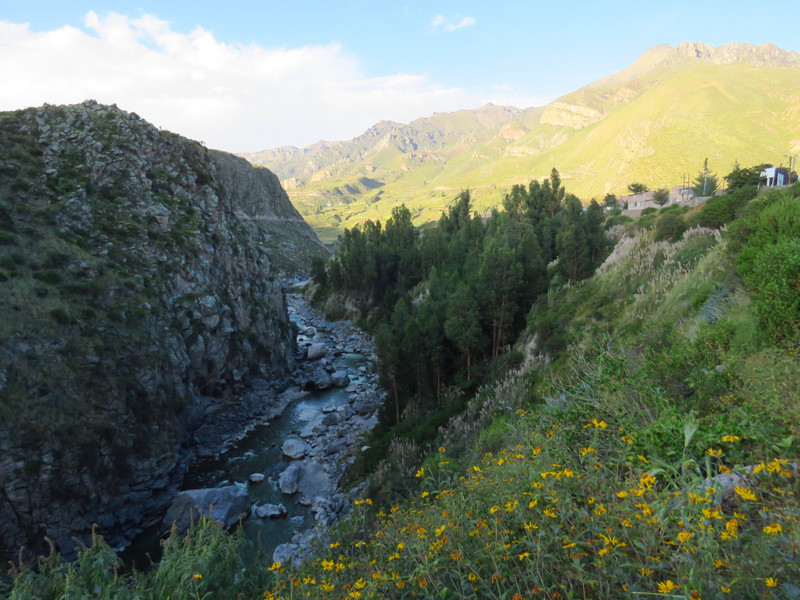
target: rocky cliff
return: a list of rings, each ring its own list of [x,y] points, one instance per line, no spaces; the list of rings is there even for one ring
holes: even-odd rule
[[[257,379],[260,388],[283,377],[292,366],[294,338],[277,274],[307,269],[311,256],[326,250],[290,203],[274,174],[231,155],[206,149],[198,143],[158,129],[133,114],[89,101],[75,106],[50,106],[0,114],[0,507],[0,555],[15,553],[22,544],[37,545],[48,535],[66,554],[97,522],[112,543],[123,543],[144,525],[154,522],[179,486],[198,431],[226,406],[235,406],[249,379]]]

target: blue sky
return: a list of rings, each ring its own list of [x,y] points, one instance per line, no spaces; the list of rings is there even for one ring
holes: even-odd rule
[[[407,121],[438,112],[477,107],[487,102],[525,107],[543,104],[627,66],[653,44],[699,41],[718,46],[728,42],[774,43],[785,49],[800,51],[800,5],[796,1],[726,2],[592,2],[430,1],[426,2],[376,1],[324,2],[299,1],[159,2],[0,0],[0,69],[7,83],[0,90],[0,110],[36,105],[70,103],[92,98],[134,111],[158,125],[230,151],[253,151],[286,144],[302,146],[321,139],[334,140],[354,137],[379,120]]]

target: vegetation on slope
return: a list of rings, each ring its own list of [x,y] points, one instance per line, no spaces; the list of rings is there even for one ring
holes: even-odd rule
[[[275,564],[242,572],[239,580],[216,570],[215,561],[198,562],[220,546],[207,542],[177,546],[182,561],[163,563],[156,572],[173,581],[171,597],[454,598],[800,598],[800,471],[798,467],[800,396],[800,268],[797,245],[800,222],[800,186],[789,190],[722,198],[691,214],[667,208],[618,227],[623,238],[593,278],[554,287],[546,304],[536,304],[516,348],[524,355],[519,367],[475,391],[462,412],[424,444],[397,438],[374,477],[383,479],[374,496],[362,499],[336,537],[319,549],[316,558],[299,567]],[[150,576],[137,575],[133,586],[95,561],[88,574],[78,577],[82,564],[18,578],[12,598],[69,597],[83,592],[102,597],[153,597]],[[728,230],[695,226],[674,241],[653,239],[659,221],[677,214],[687,224],[720,218]],[[562,340],[551,348],[549,359],[541,354],[544,323]]]
[[[317,266],[315,274],[320,302],[330,293],[325,308],[335,314],[345,298],[357,299],[365,326],[374,330],[383,379],[393,400],[382,412],[380,421],[360,469],[367,474],[385,454],[398,426],[417,439],[429,438],[449,417],[463,409],[463,399],[444,397],[442,392],[451,385],[468,392],[493,375],[491,365],[519,361],[520,353],[503,356],[525,326],[526,316],[535,302],[546,302],[547,288],[587,277],[604,258],[609,245],[603,229],[604,211],[595,201],[584,212],[577,197],[566,193],[555,168],[548,180],[515,187],[505,201],[506,208],[485,220],[471,211],[469,192],[463,192],[435,226],[417,235],[406,207],[395,208],[384,229],[379,221],[344,230],[338,253],[326,270]]]
[[[351,141],[317,145],[290,153],[273,151],[249,156],[250,161],[270,167],[286,184],[293,202],[326,241],[335,240],[337,232],[367,220],[385,219],[400,202],[406,203],[417,226],[436,220],[448,198],[463,187],[471,189],[475,208],[484,214],[497,207],[513,185],[546,176],[555,164],[572,192],[583,198],[623,192],[628,183],[639,180],[653,189],[680,185],[685,174],[693,175],[707,157],[713,168],[727,172],[737,160],[745,165],[768,160],[778,165],[786,155],[800,152],[798,61],[796,52],[784,62],[774,60],[782,51],[733,45],[729,62],[710,60],[692,46],[687,53],[674,48],[655,48],[626,70],[561,97],[544,108],[520,110],[489,105],[470,111],[436,115],[404,125],[383,123]],[[378,184],[366,187],[357,182],[365,177]]]

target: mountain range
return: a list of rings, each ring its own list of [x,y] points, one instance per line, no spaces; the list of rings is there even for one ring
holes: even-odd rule
[[[320,142],[301,149],[288,146],[242,155],[256,165],[265,166],[277,174],[295,206],[323,239],[334,240],[339,231],[369,219],[385,219],[392,207],[405,202],[418,225],[435,220],[461,189],[470,188],[476,209],[486,212],[500,203],[505,192],[514,184],[544,178],[557,167],[568,190],[586,202],[609,193],[624,194],[629,183],[640,182],[652,188],[671,187],[697,175],[707,157],[711,169],[721,176],[729,172],[737,161],[741,166],[787,162],[786,156],[800,153],[800,54],[769,44],[730,43],[720,47],[688,42],[676,46],[660,45],[650,48],[632,65],[540,107],[523,109],[489,104],[476,109],[436,114],[404,124],[384,120],[350,141]]]

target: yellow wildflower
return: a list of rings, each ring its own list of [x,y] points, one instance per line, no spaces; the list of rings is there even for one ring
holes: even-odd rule
[[[723,454],[721,449],[714,449],[710,448],[706,450],[708,454],[713,457],[719,457]]]
[[[423,476],[425,471],[424,467],[422,467],[416,472],[415,477],[418,478],[419,478]]]
[[[771,577],[765,578],[765,582],[768,587],[775,587],[779,584],[778,583],[777,579]]]
[[[754,492],[747,488],[739,486],[735,486],[735,494],[739,496],[744,500],[749,500],[754,501],[758,499]]]
[[[731,443],[736,442],[740,440],[739,436],[733,435],[726,435],[722,437],[722,441],[724,442]]]
[[[732,537],[736,537],[738,530],[739,526],[739,522],[735,519],[731,519],[726,522],[726,530]]]
[[[193,576],[193,579],[197,580],[202,579],[203,575],[199,573],[195,573]]]
[[[766,533],[776,535],[782,532],[782,527],[779,523],[774,523],[764,527],[763,530]]]
[[[658,591],[663,594],[670,593],[675,589],[681,587],[677,585],[671,580],[667,580],[664,582],[658,582]]]

